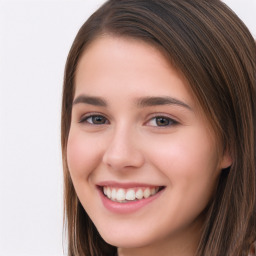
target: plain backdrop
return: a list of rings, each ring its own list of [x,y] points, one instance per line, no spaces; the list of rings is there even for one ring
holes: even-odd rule
[[[62,230],[62,207],[62,171],[60,141],[60,120],[61,98],[64,66],[69,49],[79,28],[93,11],[105,1],[101,0],[88,0],[78,1],[74,0],[46,1],[40,0],[22,1],[0,1],[0,256],[58,256],[63,255]],[[256,0],[226,0],[225,2],[234,10],[247,25],[256,39]]]

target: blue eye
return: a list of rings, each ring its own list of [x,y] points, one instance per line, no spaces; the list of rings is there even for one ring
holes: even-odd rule
[[[80,123],[84,123],[84,122],[94,125],[100,125],[107,124],[108,122],[108,121],[104,116],[100,115],[89,115],[91,116],[87,116],[83,118],[78,122]]]
[[[177,124],[178,123],[174,120],[168,117],[160,116],[159,116],[152,118],[148,123],[148,125],[152,126],[163,127],[169,126]]]

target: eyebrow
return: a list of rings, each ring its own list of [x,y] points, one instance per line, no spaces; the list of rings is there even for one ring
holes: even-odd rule
[[[187,109],[192,110],[192,108],[187,104],[175,98],[166,96],[162,96],[164,97],[145,97],[137,99],[137,105],[140,107],[148,107],[152,106],[167,105],[176,105],[187,108]]]
[[[166,96],[161,97],[157,96],[159,97],[145,97],[139,98],[135,100],[135,104],[139,107],[146,107],[164,105],[175,105],[187,108],[187,109],[192,110],[192,108],[187,104],[175,98]],[[97,106],[106,107],[108,106],[107,102],[103,99],[99,97],[83,95],[79,95],[73,102],[73,106],[80,103],[92,105]]]
[[[106,107],[107,105],[106,101],[101,98],[97,97],[82,95],[78,96],[73,102],[73,106],[74,105],[81,103],[97,106],[99,106]]]

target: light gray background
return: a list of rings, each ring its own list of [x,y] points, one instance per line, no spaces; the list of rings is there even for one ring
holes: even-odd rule
[[[78,30],[89,15],[104,1],[100,0],[89,0],[79,1],[71,0],[49,1],[45,0],[17,1],[7,1],[0,1],[0,256],[58,256],[63,255],[62,242],[62,173],[60,143],[60,123],[61,93],[65,60],[72,42]],[[243,19],[256,39],[256,0],[226,0],[225,2]]]

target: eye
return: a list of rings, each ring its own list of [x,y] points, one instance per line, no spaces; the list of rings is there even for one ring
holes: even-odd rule
[[[90,116],[86,116],[82,118],[79,122],[80,123],[88,123],[92,125],[101,125],[108,124],[109,122],[104,116],[100,115],[88,115]]]
[[[152,126],[160,127],[164,127],[178,124],[178,122],[168,117],[162,116],[157,116],[151,119],[147,122],[147,125]]]

